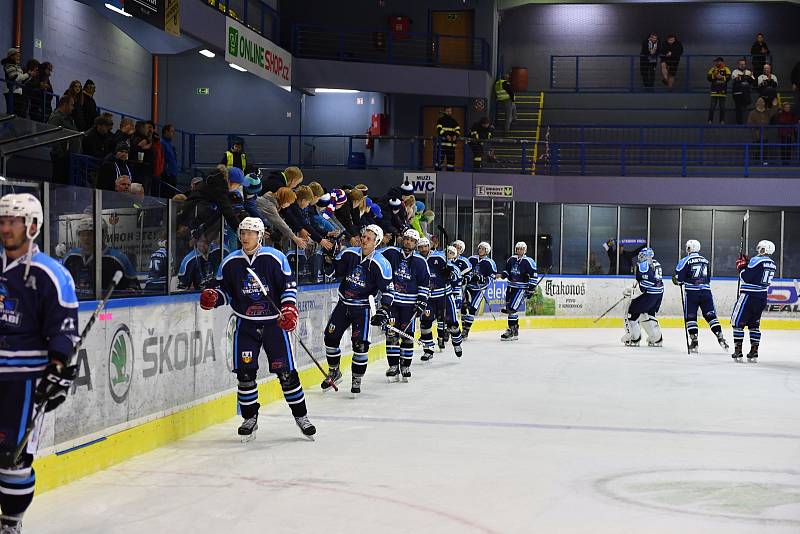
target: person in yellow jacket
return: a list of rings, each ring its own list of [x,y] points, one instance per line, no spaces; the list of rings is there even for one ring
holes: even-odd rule
[[[725,105],[727,97],[727,89],[728,83],[731,78],[731,70],[726,66],[723,57],[718,57],[714,60],[714,64],[709,70],[707,74],[707,78],[710,84],[710,95],[711,99],[708,116],[708,123],[713,124],[715,106],[719,108],[719,114],[720,124],[725,124]]]
[[[505,131],[508,132],[511,128],[512,122],[517,119],[517,112],[515,102],[515,94],[510,79],[510,75],[506,74],[495,82],[495,93],[498,104],[504,106],[505,116]]]
[[[242,139],[238,137],[234,137],[231,142],[231,146],[230,150],[226,151],[221,160],[220,163],[229,168],[234,167],[238,168],[243,171],[247,168],[246,155],[243,151],[243,147],[244,143]]]
[[[439,160],[436,166],[437,170],[441,170],[443,162],[447,171],[455,171],[455,151],[458,139],[462,134],[461,126],[452,116],[452,107],[448,106],[443,109],[442,115],[438,120],[436,124],[436,128],[440,149]]]

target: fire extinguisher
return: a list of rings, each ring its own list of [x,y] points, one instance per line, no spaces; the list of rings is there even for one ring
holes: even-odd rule
[[[370,150],[374,148],[374,140],[372,132],[372,128],[368,128],[366,132],[367,136],[365,143],[365,148]]]

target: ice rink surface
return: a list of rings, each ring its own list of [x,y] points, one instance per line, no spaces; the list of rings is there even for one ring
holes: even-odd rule
[[[622,330],[523,330],[518,342],[500,342],[498,333],[474,333],[465,345],[464,357],[458,362],[449,347],[425,365],[416,356],[410,383],[386,383],[384,359],[370,365],[360,398],[350,399],[348,372],[339,394],[307,388],[310,420],[319,428],[316,443],[303,440],[284,402],[262,407],[257,440],[243,445],[236,437],[237,418],[36,498],[24,521],[25,533],[226,533],[241,532],[300,533],[606,533],[800,533],[800,332],[764,330],[759,364],[734,363],[707,329],[701,331],[701,354],[687,357],[682,330],[665,330],[665,348],[626,348],[619,343]]]

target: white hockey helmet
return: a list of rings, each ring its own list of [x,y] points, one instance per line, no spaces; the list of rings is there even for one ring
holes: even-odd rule
[[[29,193],[20,193],[18,194],[8,194],[0,198],[0,217],[20,217],[24,219],[24,223],[26,230],[26,236],[31,240],[35,240],[40,233],[43,221],[43,210],[40,202],[36,197]],[[33,223],[36,223],[36,230],[32,232],[31,227]]]
[[[687,253],[693,253],[701,251],[701,243],[697,240],[691,239],[686,241],[685,248]]]
[[[384,233],[381,227],[375,224],[371,224],[366,226],[362,232],[362,236],[368,231],[369,231],[375,234],[376,238],[376,244],[380,244],[383,241]]]
[[[419,241],[420,237],[419,233],[416,229],[408,228],[402,235],[403,238],[410,238],[416,241]]]
[[[452,244],[456,249],[459,255],[463,254],[464,251],[466,247],[464,241],[460,240],[455,240]]]
[[[446,248],[446,256],[448,260],[453,260],[457,258],[458,256],[458,252],[455,246],[451,245]]]
[[[487,242],[483,241],[485,242],[480,242],[477,248],[478,248],[479,251],[482,247],[487,255],[491,253],[491,245]]]
[[[431,244],[429,239],[426,237],[421,237],[417,242],[417,248],[426,247],[430,248]]]
[[[756,246],[756,249],[759,255],[772,255],[775,251],[775,245],[772,241],[766,240],[760,240]]]
[[[521,241],[516,243],[514,247],[515,252],[516,254],[516,250],[521,248],[523,249],[523,253],[524,255],[527,251],[527,245],[525,242]]]
[[[252,217],[246,217],[240,222],[237,233],[237,236],[239,236],[242,230],[252,231],[257,232],[259,245],[262,241],[264,236],[265,230],[264,223],[260,218]]]
[[[654,252],[652,248],[647,247],[640,250],[638,254],[638,263],[647,262],[651,262],[654,258]]]

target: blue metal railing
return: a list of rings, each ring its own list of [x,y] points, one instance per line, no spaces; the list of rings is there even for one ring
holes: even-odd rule
[[[280,17],[278,11],[261,0],[199,0],[207,5],[214,8],[241,23],[275,43],[280,43]]]
[[[346,30],[297,24],[292,29],[292,55],[299,57],[348,61],[413,65],[459,67],[471,69],[488,70],[490,65],[490,46],[484,39],[431,33],[395,32],[388,29],[372,30]]]
[[[640,66],[641,55],[626,55],[609,54],[605,55],[550,55],[550,89],[578,92],[642,92],[666,90],[662,82],[660,62],[655,65],[655,82],[652,87],[645,86]],[[704,93],[709,91],[709,83],[706,76],[716,57],[720,55],[728,59],[727,67],[734,71],[738,58],[747,58],[749,69],[753,69],[752,56],[737,54],[688,54],[681,56],[677,69],[673,90],[677,92],[691,92]],[[771,56],[767,56],[767,62],[771,64]]]
[[[743,125],[633,125],[611,124],[552,124],[547,126],[550,134],[550,142],[612,142],[643,143],[684,142],[709,145],[732,143],[765,142],[794,142],[800,150],[800,124],[790,125],[751,126]]]

